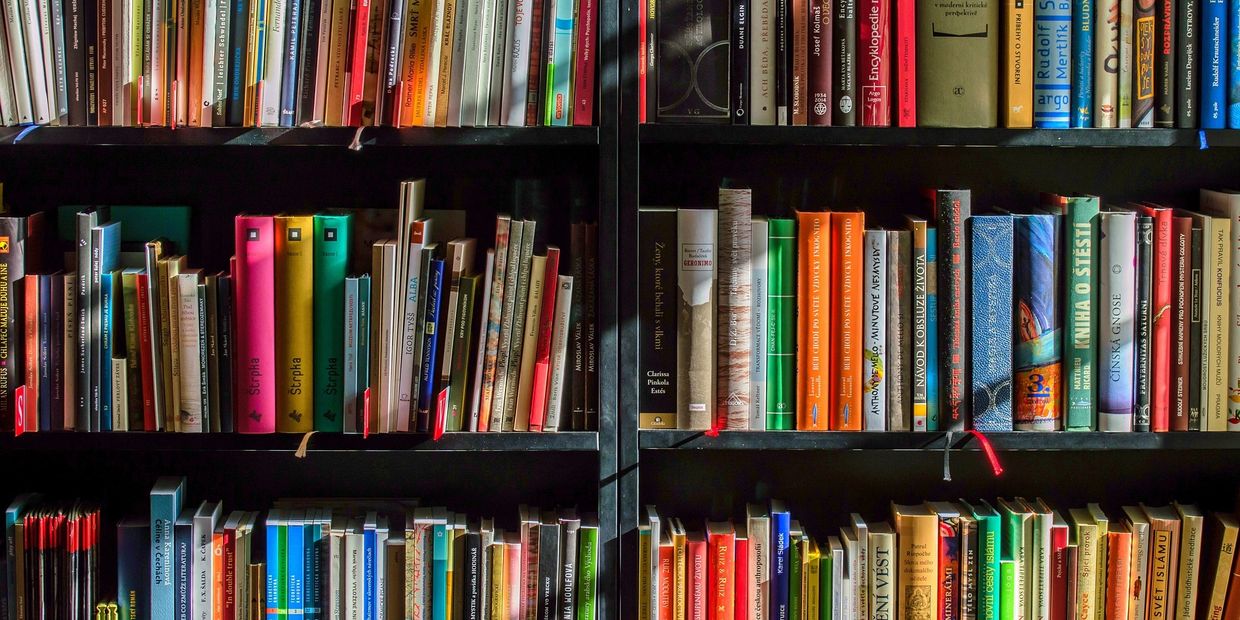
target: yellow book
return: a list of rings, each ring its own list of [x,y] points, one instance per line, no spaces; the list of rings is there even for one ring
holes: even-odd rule
[[[324,122],[326,126],[343,126],[346,92],[346,73],[349,30],[350,0],[331,0],[331,20],[329,46],[328,73],[327,77]]]
[[[898,617],[907,618],[933,617],[937,614],[938,588],[938,516],[923,505],[904,505],[892,504],[892,511],[897,537]]]
[[[1202,415],[1209,431],[1228,431],[1228,404],[1228,357],[1230,334],[1228,309],[1230,301],[1224,291],[1228,291],[1231,274],[1231,261],[1229,241],[1232,237],[1232,220],[1221,217],[1213,217],[1210,238],[1206,240],[1206,263],[1211,266],[1204,276],[1207,291],[1213,292],[1206,299],[1209,329],[1208,339],[1202,345],[1207,351],[1208,371],[1202,380],[1206,387],[1207,398],[1202,406]]]
[[[1099,535],[1098,528],[1088,509],[1070,509],[1069,516],[1071,542],[1076,544],[1078,549],[1077,606],[1075,620],[1094,620],[1098,615],[1098,610],[1103,607],[1103,603],[1097,599],[1097,590],[1100,566],[1105,573],[1105,565],[1098,563]],[[1101,581],[1105,581],[1105,574]]]
[[[805,595],[802,607],[803,611],[802,620],[818,620],[820,613],[819,609],[821,592],[820,574],[820,566],[821,556],[819,548],[815,540],[807,537],[807,542],[802,554],[803,562],[802,572],[804,583],[803,591]]]
[[[687,620],[687,608],[686,604],[687,588],[687,536],[686,531],[680,519],[672,519],[670,522],[672,543],[674,552],[673,577],[673,583],[672,620]]]
[[[179,411],[180,401],[180,370],[178,314],[179,298],[177,291],[176,278],[186,266],[185,256],[175,256],[159,261],[161,320],[161,340],[165,381],[165,428],[177,432],[181,431]]]
[[[1032,128],[1033,108],[1033,28],[1034,22],[1033,3],[1022,0],[1007,0],[1005,6],[1006,38],[1003,113],[1004,126],[1011,128]]]
[[[275,217],[276,343],[277,376],[279,380],[277,394],[277,432],[308,432],[313,430],[313,393],[311,380],[313,364],[313,216],[281,216]]]
[[[521,355],[514,430],[528,432],[534,368],[537,354],[546,264],[546,256],[533,256],[532,259]]]
[[[505,602],[507,598],[506,557],[506,545],[504,541],[504,535],[502,531],[495,531],[495,541],[491,546],[490,614],[490,618],[505,618]]]
[[[453,610],[455,568],[454,564],[455,556],[454,551],[456,547],[457,540],[463,531],[463,527],[455,521],[462,516],[449,513],[447,529],[448,535],[448,543],[446,546],[446,610]],[[451,611],[447,612],[451,615]]]
[[[431,60],[431,55],[429,50],[433,29],[433,17],[436,12],[436,4],[438,0],[422,0],[411,18],[407,33],[406,42],[406,56],[408,60],[409,70],[405,86],[407,93],[402,109],[401,126],[423,126],[427,125],[425,112],[428,96],[427,89]]]
[[[187,122],[190,127],[202,126],[202,91],[203,79],[202,70],[203,66],[204,12],[203,0],[189,0],[188,4],[189,16],[189,56],[187,68],[188,78],[188,84],[186,90],[186,100],[183,106],[187,113]]]
[[[435,126],[440,127],[447,126],[451,75],[453,60],[460,61],[464,59],[453,59],[453,44],[456,16],[457,0],[441,0],[443,4],[442,34],[438,70],[438,91],[436,102]],[[460,8],[466,8],[467,4],[463,3]],[[464,32],[459,35],[464,36]]]
[[[247,23],[247,48],[245,63],[243,114],[243,125],[247,127],[255,127],[257,115],[257,84],[260,78],[261,64],[262,59],[257,56],[258,40],[258,24],[259,2],[250,2]]]
[[[1109,551],[1109,521],[1107,516],[1102,510],[1099,504],[1095,503],[1087,504],[1087,509],[1096,528],[1097,542],[1096,558],[1099,570],[1095,593],[1095,616],[1096,620],[1102,620],[1105,610],[1106,593],[1108,581],[1105,575],[1105,568],[1110,566],[1108,559]]]

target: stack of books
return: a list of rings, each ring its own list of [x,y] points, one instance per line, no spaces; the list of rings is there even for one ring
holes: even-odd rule
[[[91,618],[100,597],[109,589],[100,587],[101,532],[101,514],[98,507],[80,501],[68,502],[50,501],[37,494],[25,494],[15,498],[5,511],[5,531],[6,549],[3,606],[8,618]]]
[[[342,0],[90,0],[80,2],[6,0],[0,10],[0,124],[15,125],[250,127],[349,126],[441,127],[446,126],[558,126],[593,125],[599,7],[597,0],[379,0],[359,3]]]
[[[749,505],[742,520],[692,522],[670,517],[648,505],[638,525],[638,620],[678,620],[792,618],[843,620],[894,618],[943,619],[1059,618],[1126,620],[1141,618],[1224,618],[1240,612],[1240,564],[1235,564],[1236,516],[1217,512],[1206,516],[1194,505],[1147,506],[1143,504],[1107,511],[1098,504],[1058,511],[1040,499],[1011,498],[996,501],[933,501],[915,505],[892,505],[887,520],[868,521],[855,512],[836,535],[820,531],[818,539],[797,521],[781,501]]]
[[[639,361],[639,421],[641,428],[750,430],[1209,431],[1240,430],[1240,193],[1203,190],[1195,211],[1142,202],[1107,207],[1097,196],[1044,194],[1025,209],[972,216],[969,190],[928,190],[925,210],[907,216],[900,229],[866,229],[866,213],[854,211],[797,211],[794,217],[755,217],[750,189],[720,188],[718,209],[645,208],[640,212]]]
[[[1240,19],[1224,0],[1061,0],[1033,3],[980,0],[965,4],[927,0],[669,0],[640,0],[637,20],[638,106],[641,122],[800,126],[1078,128],[1240,128],[1240,79],[1235,68],[1240,57]]]
[[[425,180],[405,181],[396,223],[367,210],[306,215],[241,215],[236,218],[236,253],[225,272],[192,268],[182,251],[188,247],[188,208],[167,208],[184,223],[165,238],[121,243],[148,229],[152,212],[140,207],[117,208],[117,220],[108,206],[61,214],[76,230],[62,270],[46,214],[0,218],[0,294],[0,420],[18,434],[38,431],[331,432],[335,433],[597,430],[597,391],[594,286],[595,224],[574,222],[569,249],[535,242],[536,221],[498,215],[495,247],[480,253],[476,239],[465,236],[464,212],[425,210]],[[349,275],[354,263],[372,266],[369,274]],[[374,230],[399,233],[396,239],[371,239]]]

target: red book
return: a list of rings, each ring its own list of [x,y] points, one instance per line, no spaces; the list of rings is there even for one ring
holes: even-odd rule
[[[1171,253],[1173,257],[1171,307],[1171,374],[1170,407],[1171,431],[1189,431],[1189,376],[1192,363],[1190,359],[1190,317],[1193,291],[1191,270],[1192,254],[1191,242],[1192,232],[1192,217],[1172,217]]]
[[[708,584],[707,561],[707,546],[705,537],[701,531],[689,531],[686,538],[686,584],[688,584],[686,606],[686,620],[707,620],[707,596]]]
[[[706,526],[708,541],[708,620],[734,620],[734,613],[736,598],[735,532],[730,522],[708,522]]]
[[[681,620],[673,618],[673,606],[674,584],[673,576],[675,561],[675,548],[671,542],[670,535],[665,529],[661,536],[658,549],[658,611],[657,620]]]
[[[1142,213],[1154,219],[1153,286],[1153,322],[1151,352],[1151,432],[1165,432],[1169,430],[1169,407],[1171,392],[1171,343],[1172,321],[1170,313],[1172,285],[1172,213],[1170,209],[1143,204],[1141,208]]]
[[[809,0],[808,88],[809,126],[831,126],[832,93],[832,28],[831,24],[833,5],[832,0]]]
[[[829,369],[833,384],[829,393],[830,431],[862,431],[862,318],[864,285],[863,280],[863,242],[865,219],[863,212],[831,212],[831,263],[833,270],[830,289],[831,306],[830,311],[830,331],[834,338],[829,354]]]
[[[939,520],[939,556],[938,563],[940,576],[939,601],[939,620],[957,620],[961,617],[959,604],[960,594],[959,588],[960,566],[960,544],[958,527],[958,521]]]
[[[742,529],[734,534],[734,569],[733,576],[734,598],[734,613],[737,620],[746,620],[752,607],[748,585],[749,547],[747,532],[743,529],[745,525],[742,521]]]
[[[857,21],[859,25],[860,35],[857,42],[858,61],[857,78],[859,83],[862,108],[860,125],[872,127],[887,127],[891,125],[890,70],[890,51],[891,13],[890,0],[862,0],[858,5]]]
[[[23,301],[25,318],[24,368],[25,382],[24,386],[25,408],[25,432],[38,431],[39,357],[39,319],[38,315],[40,298],[39,291],[39,275],[27,274],[24,278],[25,288]]]
[[[896,0],[896,34],[895,85],[897,101],[897,122],[899,127],[913,127],[917,126],[916,115],[916,37],[915,0]]]
[[[144,426],[143,430],[150,432],[157,431],[154,403],[154,382],[152,356],[152,349],[149,308],[149,277],[145,272],[137,276],[138,325],[140,350],[139,355],[140,359],[139,363],[141,379],[141,388]]]
[[[550,384],[550,371],[553,327],[555,315],[556,294],[558,287],[560,249],[554,246],[548,246],[546,252],[545,275],[543,287],[543,296],[539,326],[539,333],[531,396],[529,430],[535,432],[542,431],[546,416]]]
[[[274,379],[275,341],[275,316],[273,294],[275,290],[274,263],[274,219],[270,216],[238,215],[235,224],[237,268],[235,274],[236,339],[237,363],[235,374],[239,379],[236,389],[236,429],[243,433],[275,433],[276,392]]]
[[[646,0],[640,0],[639,5],[639,13],[637,19],[639,45],[638,46],[638,95],[637,110],[639,123],[648,122],[646,113],[647,107],[647,54],[646,45],[647,27],[645,15]]]
[[[370,0],[354,0],[352,31],[349,44],[347,74],[348,83],[345,113],[345,126],[360,126],[362,119],[364,84],[366,69],[365,63],[368,49],[370,10]]]
[[[1067,614],[1068,606],[1068,576],[1070,571],[1068,550],[1069,534],[1069,529],[1067,524],[1060,515],[1055,513],[1051,533],[1051,557],[1052,561],[1050,591],[1051,610],[1050,620],[1068,620]]]
[[[596,63],[598,7],[596,0],[579,0],[576,28],[577,38],[575,48],[576,62],[573,87],[574,105],[572,119],[575,126],[593,126],[593,109]]]

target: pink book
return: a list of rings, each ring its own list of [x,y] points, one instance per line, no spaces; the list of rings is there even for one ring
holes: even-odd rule
[[[237,215],[235,227],[236,268],[234,306],[238,309],[236,318],[237,358],[236,376],[242,379],[237,387],[236,426],[241,433],[274,433],[276,402],[274,379],[275,342],[274,275],[274,218],[270,216]]]
[[[896,37],[895,86],[897,101],[897,122],[899,127],[916,127],[916,33],[915,0],[894,0],[896,4]]]
[[[558,267],[560,251],[556,246],[547,246],[546,263],[538,342],[531,396],[529,430],[533,432],[542,432],[546,417],[550,385],[550,377],[552,336],[555,313],[556,294],[558,287]]]
[[[522,546],[515,536],[509,535],[504,544],[505,558],[505,569],[508,586],[506,590],[508,598],[503,608],[507,613],[503,620],[522,620],[520,600],[522,595],[521,582],[521,577],[525,570],[522,564]]]
[[[350,39],[350,46],[348,60],[348,84],[344,123],[348,126],[360,126],[362,117],[365,69],[365,64],[368,47],[367,43],[369,34],[370,0],[357,0],[353,3],[356,7],[353,13],[353,33]]]
[[[593,126],[593,105],[595,78],[595,64],[597,45],[597,0],[580,0],[576,28],[577,40],[575,45],[576,55],[576,65],[574,73],[575,82],[572,92],[574,96],[573,126]]]
[[[862,110],[861,125],[869,127],[887,127],[891,125],[891,99],[890,95],[891,73],[890,69],[891,9],[890,0],[864,0],[859,7],[866,18],[857,19],[860,26],[858,49],[859,54],[857,79],[860,83]]]

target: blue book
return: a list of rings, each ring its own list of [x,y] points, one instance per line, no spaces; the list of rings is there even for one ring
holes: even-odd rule
[[[1014,430],[1055,431],[1062,429],[1064,398],[1066,394],[1062,358],[1062,315],[1058,282],[1061,272],[1061,216],[1057,214],[1035,213],[1014,215],[1014,250],[1012,288],[1015,313],[1014,325],[1012,406]]]
[[[101,359],[104,365],[101,369],[100,380],[100,428],[104,431],[113,431],[112,383],[111,360],[113,356],[113,319],[114,315],[113,272],[105,272],[100,275],[101,317],[101,326],[100,337],[102,350]]]
[[[938,379],[938,370],[939,364],[933,361],[938,359],[937,300],[937,276],[933,275],[937,273],[937,240],[936,229],[928,227],[926,244],[927,278],[927,359],[931,360],[926,369],[927,397],[927,431],[939,431],[939,411],[940,407]]]
[[[24,560],[19,560],[17,556],[15,532],[16,533],[16,522],[23,517],[25,512],[32,507],[41,497],[36,494],[24,494],[16,497],[10,505],[6,508],[4,537],[6,550],[6,561],[9,569],[6,573],[7,591],[15,595],[4,597],[7,610],[7,618],[17,620],[17,603],[15,594],[19,591],[16,582],[18,562]],[[151,616],[141,616],[146,618]]]
[[[376,543],[377,515],[373,511],[366,514],[363,529],[363,620],[377,620],[376,579]]]
[[[117,525],[117,595],[120,618],[126,620],[131,618],[142,619],[151,618],[149,590],[150,582],[150,524],[148,519],[126,518]]]
[[[1228,0],[1227,15],[1227,49],[1228,83],[1227,127],[1233,129],[1240,128],[1240,0]]]
[[[772,620],[795,620],[789,618],[789,592],[791,515],[780,501],[771,500],[771,553],[772,563],[770,593],[770,608],[772,612]]]
[[[266,595],[267,607],[266,616],[267,620],[278,620],[281,615],[278,608],[279,595],[281,583],[280,576],[280,568],[283,563],[283,551],[279,543],[279,536],[283,521],[283,514],[281,510],[271,509],[268,514],[265,525],[266,533]]]
[[[288,543],[285,555],[288,568],[288,601],[287,616],[304,616],[304,598],[306,571],[306,555],[304,511],[293,511],[288,515],[287,536]]]
[[[191,592],[193,568],[193,523],[194,509],[186,508],[176,520],[174,527],[174,538],[175,542],[174,553],[174,613],[170,616],[176,620],[190,620],[194,617],[193,612],[195,606]]]
[[[573,105],[571,90],[574,14],[575,2],[571,0],[554,0],[553,33],[549,39],[547,75],[547,96],[545,126],[568,126]]]
[[[448,570],[447,564],[450,542],[448,538],[448,531],[447,518],[437,511],[432,528],[432,543],[431,580],[432,585],[431,600],[431,620],[448,620],[446,579]]]
[[[1068,128],[1071,114],[1072,0],[1039,0],[1035,6],[1034,105],[1034,126],[1040,128]]]
[[[281,82],[279,119],[279,127],[293,127],[295,123],[298,79],[297,67],[299,58],[301,33],[301,14],[302,4],[301,0],[288,0],[288,5],[286,11],[284,60],[282,72],[283,78]]]
[[[105,399],[110,401],[110,392],[103,392],[103,377],[108,375],[110,384],[111,360],[103,356],[103,307],[101,294],[103,275],[118,269],[121,238],[121,222],[114,221],[91,229],[91,240],[92,254],[90,262],[91,293],[90,298],[88,338],[90,360],[90,369],[89,378],[92,421],[91,430],[102,430],[102,406]]]
[[[1228,47],[1227,6],[1226,0],[1202,0],[1201,58],[1200,65],[1203,73],[1200,80],[1201,90],[1201,126],[1206,129],[1221,129],[1226,127]]]
[[[323,510],[308,512],[306,527],[305,561],[308,575],[305,587],[304,602],[304,617],[308,620],[317,620],[321,617],[323,606],[323,584],[322,559],[325,552],[323,533],[324,528],[327,523],[327,512]]]
[[[1012,431],[1012,344],[1013,218],[1009,215],[982,215],[971,218],[971,283],[972,351],[971,394],[975,429],[983,432]]]
[[[245,89],[245,65],[248,41],[248,29],[240,26],[248,23],[249,15],[249,0],[231,0],[231,25],[228,59],[229,71],[227,78],[227,101],[226,110],[228,126],[243,126],[245,119],[244,97]]]
[[[54,278],[49,275],[38,276],[40,301],[38,309],[39,349],[38,361],[39,367],[39,385],[38,416],[40,429],[63,430],[63,418],[53,427],[53,366],[51,354],[52,310],[52,285]]]
[[[420,419],[432,420],[436,405],[435,396],[437,392],[435,388],[439,374],[435,362],[439,359],[438,350],[440,335],[437,327],[440,322],[440,313],[445,264],[443,259],[431,259],[426,292],[425,327],[422,351],[420,389],[418,405]]]
[[[1075,59],[1071,72],[1071,128],[1088,128],[1093,126],[1092,112],[1093,108],[1092,100],[1094,19],[1094,0],[1073,0],[1071,50]]]
[[[173,567],[174,545],[175,536],[174,529],[177,518],[180,514],[185,491],[185,479],[181,477],[162,477],[157,480],[150,493],[150,566],[151,618],[173,618],[175,605],[174,598],[175,583]]]

